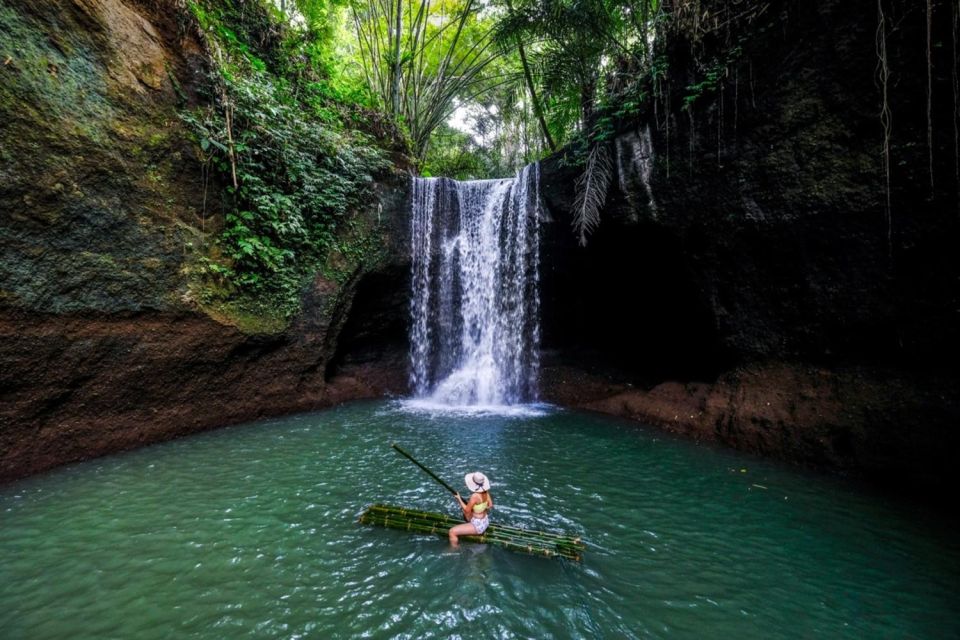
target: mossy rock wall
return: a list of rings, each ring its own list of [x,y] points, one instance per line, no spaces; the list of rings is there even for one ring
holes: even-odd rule
[[[179,30],[176,18],[157,18],[170,7],[129,4],[116,0],[81,2],[42,0],[35,2],[8,2],[0,6],[0,116],[5,124],[0,130],[0,229],[4,249],[0,263],[0,298],[7,308],[52,313],[91,311],[108,312],[182,308],[181,296],[185,289],[183,265],[217,222],[217,203],[210,197],[204,207],[205,187],[202,171],[177,115],[178,102],[189,98],[184,91],[206,70],[197,40]]]
[[[180,119],[181,110],[204,103],[201,88],[214,69],[189,11],[175,0],[10,0],[0,4],[0,482],[69,462],[263,415],[309,410],[403,386],[402,369],[346,368],[332,381],[325,374],[356,291],[368,273],[400,259],[392,241],[393,191],[380,183],[368,208],[356,212],[343,246],[356,249],[348,255],[330,255],[329,266],[304,283],[301,310],[287,319],[244,317],[199,305],[193,266],[208,250],[223,224],[222,185],[204,170],[197,147]],[[405,185],[403,176],[384,175],[384,183]]]

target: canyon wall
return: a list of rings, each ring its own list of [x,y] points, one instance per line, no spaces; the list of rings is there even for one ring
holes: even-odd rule
[[[827,1],[814,3],[772,2],[732,37],[721,29],[695,43],[679,32],[661,46],[670,64],[664,80],[648,89],[654,97],[648,109],[620,121],[608,148],[616,169],[598,229],[581,248],[571,227],[576,170],[562,154],[543,163],[543,195],[554,222],[544,232],[544,341],[554,365],[545,372],[544,391],[547,399],[622,415],[753,452],[895,482],[953,486],[952,465],[958,452],[960,324],[960,262],[954,246],[960,230],[957,169],[951,7],[934,2],[938,15],[932,35],[932,151],[927,142],[927,74],[925,12],[918,3],[885,2],[889,108],[893,115],[889,140],[890,200],[887,208],[882,87],[877,78],[877,4]],[[731,2],[703,3],[705,15],[731,9]],[[714,83],[701,84],[706,70],[713,70]]]
[[[405,387],[404,362],[394,353],[379,353],[377,363],[357,357],[332,367],[340,329],[346,321],[356,292],[406,248],[405,227],[392,226],[407,181],[403,173],[381,175],[370,207],[356,213],[355,224],[376,237],[383,250],[370,257],[331,255],[331,272],[348,274],[341,278],[320,274],[303,289],[301,311],[287,323],[266,322],[206,306],[198,297],[191,273],[224,223],[216,183],[180,118],[181,108],[203,101],[196,88],[211,74],[210,58],[188,16],[173,3],[120,0],[44,0],[0,5],[0,381],[0,480],[8,480],[68,462],[133,447],[206,428],[282,413],[311,410],[350,398],[375,396]]]

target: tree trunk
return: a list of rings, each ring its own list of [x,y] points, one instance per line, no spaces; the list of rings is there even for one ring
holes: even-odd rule
[[[588,129],[593,112],[594,98],[596,91],[596,77],[592,76],[581,81],[580,105],[581,109],[582,124],[584,132],[588,134]]]
[[[398,121],[401,114],[400,101],[401,69],[401,58],[400,58],[402,34],[402,13],[403,9],[402,0],[397,0],[396,5],[395,24],[393,48],[393,69],[391,83],[391,106],[393,115]]]
[[[522,41],[518,37],[517,42],[518,49],[522,64],[526,84],[529,91],[534,112],[538,120],[541,131],[546,142],[551,152],[556,152],[556,146],[548,129],[538,97],[535,88]],[[507,4],[508,10],[513,11],[511,0],[507,0]]]

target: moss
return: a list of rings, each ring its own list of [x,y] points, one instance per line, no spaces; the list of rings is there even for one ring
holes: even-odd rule
[[[244,307],[242,303],[232,302],[219,302],[201,305],[201,309],[210,317],[221,324],[231,326],[248,335],[276,335],[284,332],[289,325],[288,319],[284,317],[265,313],[252,312]]]
[[[146,170],[145,174],[147,181],[156,184],[162,184],[166,181],[163,174],[156,166],[150,165]]]
[[[0,216],[0,277],[7,295],[19,307],[44,313],[183,308],[185,243],[197,235],[189,226],[203,193],[200,166],[192,159],[177,156],[185,134],[174,107],[174,95],[168,91],[145,93],[120,88],[112,68],[130,44],[97,20],[107,20],[113,10],[132,10],[116,0],[85,8],[68,3],[56,12],[48,1],[35,6],[23,0],[0,4],[0,153],[0,209],[9,215]],[[159,55],[177,56],[163,39]]]
[[[116,270],[122,273],[123,271],[113,256],[107,253],[97,253],[86,251],[81,251],[78,256],[80,264],[85,264],[92,268],[95,267],[105,267],[112,270]]]
[[[342,285],[360,269],[371,269],[380,263],[386,254],[386,242],[379,227],[370,222],[355,217],[347,226],[346,232],[336,239],[320,272],[327,278]]]
[[[67,41],[65,36],[54,37],[46,28],[25,18],[8,6],[0,6],[0,55],[11,60],[4,67],[4,81],[0,83],[0,103],[7,107],[15,106],[17,119],[30,121],[42,128],[50,128],[66,118],[75,134],[95,140],[101,140],[104,133],[102,123],[112,120],[117,114],[108,99],[103,75],[93,48],[80,41]],[[21,105],[29,105],[29,111],[19,111]]]
[[[156,148],[164,145],[168,142],[170,137],[167,133],[160,131],[156,131],[147,138],[146,145],[149,148]]]

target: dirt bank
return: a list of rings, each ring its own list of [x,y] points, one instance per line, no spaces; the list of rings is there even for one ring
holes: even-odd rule
[[[546,367],[543,376],[544,399],[558,404],[633,419],[699,441],[713,442],[751,453],[880,482],[943,488],[942,483],[952,477],[955,452],[960,442],[955,426],[960,422],[960,406],[954,392],[960,382],[939,377],[912,375],[899,371],[853,367],[831,370],[804,365],[777,362],[740,367],[710,381],[694,382],[668,381],[648,386],[624,384],[606,375],[571,366],[557,365]]]
[[[0,482],[43,471],[61,464],[131,448],[209,428],[280,414],[313,410],[357,398],[375,397],[402,391],[406,383],[402,365],[390,360],[343,367],[331,381],[324,380],[326,334],[323,327],[307,327],[274,336],[251,336],[200,315],[148,314],[105,317],[16,317],[6,314],[0,316],[0,386],[3,390],[0,405]]]

